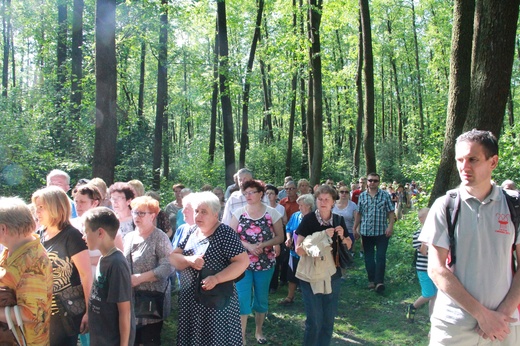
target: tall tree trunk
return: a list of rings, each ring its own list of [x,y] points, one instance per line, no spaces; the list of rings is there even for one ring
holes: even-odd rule
[[[398,75],[397,73],[396,60],[393,52],[390,52],[390,62],[392,67],[393,75],[392,79],[394,83],[395,92],[396,98],[397,114],[398,130],[398,135],[399,150],[400,152],[399,157],[400,161],[402,157],[402,148],[404,139],[403,136],[403,128],[404,118],[402,106]],[[389,40],[392,40],[392,28],[391,21],[387,18],[387,28],[389,35]],[[398,163],[401,164],[401,162]]]
[[[72,32],[71,63],[71,69],[72,73],[71,78],[71,113],[75,121],[78,121],[82,102],[82,83],[83,73],[82,69],[83,59],[82,49],[83,43],[83,22],[84,0],[74,0],[73,9]]]
[[[292,152],[293,148],[294,132],[296,113],[297,90],[298,86],[298,72],[296,67],[298,63],[296,59],[293,54],[292,58],[294,71],[293,76],[291,82],[290,113],[289,126],[289,130],[287,142],[287,150],[285,164],[285,170],[284,175],[287,176],[291,175]],[[293,16],[293,32],[296,37],[298,33],[297,21],[296,6],[296,0],[292,0]]]
[[[363,66],[363,43],[361,21],[361,11],[360,14],[359,34],[358,47],[358,58],[356,80],[357,102],[356,136],[355,138],[354,155],[354,169],[353,176],[356,177],[360,175],[360,157],[362,142],[362,137],[363,119],[364,113],[362,76]]]
[[[262,78],[262,87],[264,99],[264,116],[262,124],[262,129],[265,133],[264,138],[265,142],[268,143],[272,142],[273,138],[272,118],[271,114],[272,106],[271,83],[268,71],[270,70],[269,68],[261,58],[259,62]]]
[[[10,22],[8,26],[8,30],[10,34],[11,59],[12,63],[11,63],[12,83],[12,87],[15,88],[17,83],[16,80],[16,65],[15,54],[14,33],[12,27],[12,23]]]
[[[57,70],[57,99],[58,111],[60,111],[60,106],[63,100],[63,90],[65,86],[66,80],[66,71],[67,49],[68,24],[67,5],[67,0],[57,0],[58,10],[58,24],[57,47]]]
[[[213,76],[212,91],[211,108],[210,131],[209,155],[209,159],[212,164],[215,158],[216,143],[217,113],[219,91],[219,87],[218,58],[219,54],[218,49],[218,44],[219,40],[218,35],[218,17],[216,21],[215,39],[213,47],[213,59],[212,63],[213,67]]]
[[[163,150],[163,145],[168,146],[168,143],[163,143],[163,135],[167,133],[167,116],[165,116],[168,102],[168,90],[167,79],[168,71],[167,67],[168,29],[168,0],[161,0],[160,31],[159,35],[158,58],[157,91],[157,102],[155,122],[154,148],[153,157],[153,190],[160,190],[160,173],[162,157],[165,153]]]
[[[116,0],[97,0],[96,5],[96,109],[96,119],[94,153],[93,164],[93,176],[102,178],[110,186],[114,181],[114,171],[116,160],[117,125],[116,108],[117,85],[116,62],[115,37],[115,20]]]
[[[300,67],[300,71],[302,71],[300,78],[300,85],[299,89],[300,99],[300,115],[302,123],[302,158],[302,162],[300,172],[301,176],[305,176],[309,174],[309,164],[310,160],[309,149],[309,131],[307,118],[306,93],[305,86],[306,84],[304,71],[306,70],[304,63]],[[300,33],[301,37],[305,37],[305,33],[306,31],[305,26],[307,21],[303,19],[303,0],[299,0],[299,5],[298,12],[300,15]]]
[[[508,123],[510,127],[513,127],[514,125],[514,111],[513,96],[510,88],[509,92],[507,104]]]
[[[471,76],[471,65],[467,61],[471,61],[473,29],[475,6],[474,1],[460,0],[455,0],[454,5],[451,48],[450,71],[450,78],[448,102],[445,136],[440,162],[429,202],[430,206],[440,196],[444,194],[449,188],[453,187],[450,177],[456,176],[455,163],[455,140],[461,133],[466,119],[470,96]]]
[[[140,63],[139,84],[139,89],[138,102],[137,113],[139,119],[143,116],[144,108],[144,91],[145,77],[146,55],[146,43],[143,37],[141,41]]]
[[[6,97],[8,93],[8,84],[9,62],[10,44],[10,40],[11,36],[9,30],[10,26],[11,10],[11,0],[3,0],[2,5],[2,18],[3,40],[3,53],[2,76],[2,96]]]
[[[422,85],[420,69],[419,52],[416,23],[416,16],[415,12],[414,1],[411,1],[412,15],[412,23],[414,38],[414,47],[415,63],[417,83],[417,91],[419,114],[419,118],[420,124],[419,128],[420,130],[418,135],[419,139],[419,143],[418,148],[419,152],[422,152],[423,145],[424,131],[424,116],[422,94]]]
[[[248,121],[249,100],[251,83],[250,82],[250,77],[253,67],[257,46],[260,36],[264,4],[264,0],[258,0],[258,7],[254,33],[253,37],[248,61],[245,73],[242,100],[242,120],[240,144],[239,163],[239,167],[241,168],[245,167],[246,151],[249,147],[248,128]]]
[[[226,12],[225,0],[217,0],[218,31],[219,53],[219,90],[221,98],[222,111],[223,115],[224,139],[225,168],[226,172],[225,180],[227,185],[231,185],[233,182],[233,176],[235,172],[234,134],[233,123],[233,115],[229,88],[227,84],[227,77],[229,70],[229,63],[228,54],[229,56]]]
[[[309,37],[311,44],[309,51],[310,65],[312,76],[312,99],[313,127],[313,136],[309,140],[313,141],[312,159],[310,169],[310,182],[312,187],[320,182],[323,157],[323,100],[322,75],[321,54],[320,31],[322,8],[323,0],[309,0]]]
[[[364,144],[365,158],[367,173],[376,172],[376,162],[374,142],[375,138],[374,131],[375,126],[374,121],[375,117],[374,112],[374,86],[373,63],[372,43],[371,32],[371,26],[369,6],[368,0],[359,0],[359,2],[361,13],[361,22],[363,37],[364,66],[365,94],[364,118],[365,122]]]
[[[384,64],[382,61],[381,66],[381,129],[382,133],[381,136],[383,141],[385,141],[387,135],[386,131],[387,125],[387,121],[385,111],[385,79],[384,68]],[[391,125],[387,127],[391,128]]]
[[[476,128],[493,132],[499,138],[505,113],[505,106],[509,92],[514,56],[515,42],[520,0],[477,0],[475,10],[475,23],[477,23],[473,38],[471,82],[471,92],[467,118],[464,126],[464,130]]]

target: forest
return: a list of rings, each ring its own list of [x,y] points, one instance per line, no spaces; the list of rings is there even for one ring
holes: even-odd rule
[[[0,14],[2,19],[0,175],[0,194],[27,197],[44,183],[46,174],[55,167],[69,172],[73,184],[80,178],[99,176],[109,183],[139,178],[147,186],[168,195],[173,182],[181,182],[196,189],[206,183],[223,186],[231,182],[234,171],[245,165],[260,179],[280,185],[286,175],[309,178],[315,184],[328,178],[349,182],[373,170],[380,173],[384,181],[418,181],[427,190],[447,188],[453,175],[453,153],[446,152],[462,129],[478,128],[492,130],[501,140],[500,164],[494,175],[497,182],[509,178],[518,181],[520,164],[516,158],[519,128],[514,116],[520,101],[520,41],[517,28],[519,1],[503,0],[327,0],[260,0],[252,1],[142,0],[2,0]],[[437,172],[443,161],[447,170]]]

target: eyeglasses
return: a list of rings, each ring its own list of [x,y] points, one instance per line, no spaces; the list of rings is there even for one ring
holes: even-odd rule
[[[153,214],[152,212],[138,211],[133,211],[131,212],[132,216],[144,217],[147,214]]]
[[[252,191],[246,192],[248,191],[242,193],[244,194],[242,195],[246,196],[250,196],[259,192],[260,191]]]
[[[270,191],[266,192],[266,195],[275,195],[275,193]]]
[[[379,183],[379,180],[375,179],[368,179],[367,181],[371,183]]]
[[[294,187],[289,187],[284,189],[291,191],[297,189]]]
[[[349,193],[349,191],[345,190],[340,190],[339,193],[344,194]]]

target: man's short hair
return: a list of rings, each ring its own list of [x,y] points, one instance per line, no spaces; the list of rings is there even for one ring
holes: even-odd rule
[[[286,182],[284,187],[286,188],[292,186],[296,188],[296,184],[293,180],[289,180],[291,181]]]
[[[498,155],[499,151],[498,143],[497,139],[492,132],[481,130],[473,129],[470,131],[468,131],[460,135],[456,140],[456,144],[463,142],[473,142],[481,144],[484,149],[486,160],[493,156]]]
[[[57,176],[61,176],[66,178],[67,184],[70,184],[70,178],[69,174],[63,171],[64,170],[54,169],[47,175],[46,180],[47,184],[49,184],[51,178]]]
[[[120,223],[116,216],[115,212],[108,208],[104,207],[97,207],[91,209],[87,211],[83,217],[85,225],[89,226],[90,230],[94,231],[100,228],[104,229],[111,239],[115,239],[119,228]]]
[[[253,174],[250,170],[246,168],[243,168],[236,172],[237,176],[250,175],[252,178]]]
[[[370,173],[366,176],[369,177],[369,176],[378,177],[380,180],[380,175],[374,172]],[[365,179],[367,179],[366,177]]]
[[[4,224],[7,228],[9,236],[25,236],[35,231],[36,225],[29,207],[19,197],[0,197],[0,224]]]

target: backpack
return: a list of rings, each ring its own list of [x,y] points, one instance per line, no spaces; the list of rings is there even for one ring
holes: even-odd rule
[[[450,256],[448,266],[450,267],[456,263],[456,259],[455,246],[456,242],[455,237],[455,228],[458,218],[458,214],[461,203],[460,195],[458,189],[448,190],[445,197],[446,215],[448,229],[448,233],[450,241]],[[511,219],[515,228],[514,239],[512,250],[514,252],[516,248],[517,235],[517,231],[520,224],[520,199],[518,193],[514,194],[511,194],[502,189],[503,194],[506,199],[510,214]],[[514,273],[517,270],[514,256],[512,256],[512,266]]]

